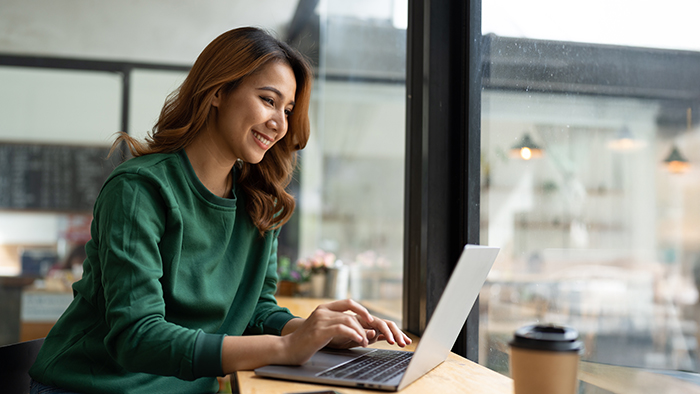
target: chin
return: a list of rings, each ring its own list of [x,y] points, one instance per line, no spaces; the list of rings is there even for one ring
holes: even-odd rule
[[[264,155],[260,155],[262,156],[259,156],[243,158],[243,160],[245,163],[254,164],[259,164],[262,160],[264,157]]]

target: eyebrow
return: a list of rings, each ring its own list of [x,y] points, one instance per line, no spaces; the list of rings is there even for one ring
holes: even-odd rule
[[[257,89],[262,90],[271,91],[278,95],[279,97],[284,98],[284,96],[277,88],[270,86],[264,86]],[[295,105],[295,101],[293,100],[289,103],[293,106]]]

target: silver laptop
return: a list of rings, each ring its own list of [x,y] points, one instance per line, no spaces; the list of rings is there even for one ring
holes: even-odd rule
[[[314,383],[375,389],[389,391],[399,391],[440,364],[447,358],[498,254],[499,248],[474,245],[466,245],[434,312],[414,352],[365,348],[356,348],[345,350],[323,349],[318,352],[307,362],[300,366],[286,366],[270,365],[255,370],[256,375],[266,377]]]

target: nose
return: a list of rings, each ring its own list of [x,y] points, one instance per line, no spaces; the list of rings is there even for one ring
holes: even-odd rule
[[[286,116],[283,111],[276,111],[274,115],[266,122],[266,126],[270,129],[280,134],[284,135],[287,130],[287,120]]]

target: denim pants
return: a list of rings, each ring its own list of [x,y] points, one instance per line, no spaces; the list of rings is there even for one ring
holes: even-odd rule
[[[42,384],[31,379],[30,384],[30,394],[80,394],[75,392],[62,389]]]

